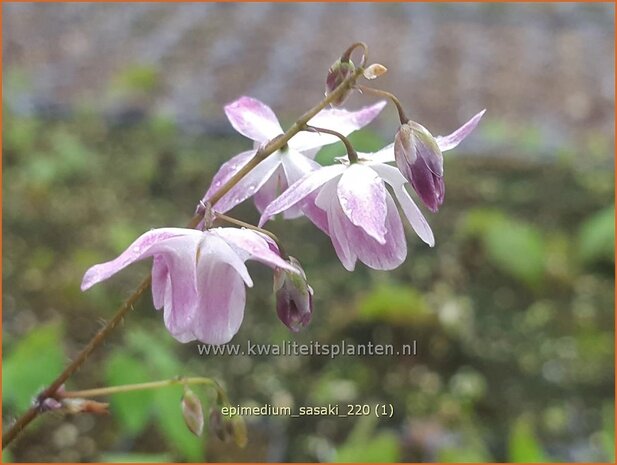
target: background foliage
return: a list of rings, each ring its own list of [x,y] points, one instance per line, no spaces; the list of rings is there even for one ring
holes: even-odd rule
[[[555,145],[544,125],[525,120],[503,92],[486,96],[487,118],[467,143],[446,158],[447,200],[439,214],[428,216],[438,242],[431,250],[409,232],[409,260],[394,272],[377,272],[360,265],[354,273],[346,273],[334,255],[329,239],[305,220],[270,222],[271,229],[285,239],[286,248],[302,262],[316,292],[314,322],[303,332],[294,336],[276,319],[269,271],[252,265],[255,287],[250,290],[245,320],[233,342],[281,343],[285,340],[393,344],[419,343],[416,357],[200,357],[195,344],[180,345],[167,334],[148,296],[139,303],[124,324],[69,382],[71,390],[183,376],[212,376],[225,386],[233,403],[244,405],[394,404],[392,419],[250,417],[248,448],[241,450],[206,431],[206,438],[194,438],[180,416],[180,388],[110,396],[112,415],[106,417],[45,415],[3,455],[4,461],[105,461],[126,462],[278,460],[303,461],[614,461],[614,413],[614,190],[612,121],[595,117],[613,100],[598,98],[599,86],[582,86],[592,108],[589,118],[567,120],[554,101],[541,117],[555,124],[563,143]],[[85,268],[119,254],[136,236],[151,228],[184,224],[221,162],[248,147],[247,141],[222,129],[220,104],[203,107],[203,114],[215,119],[199,130],[150,106],[166,90],[166,72],[158,64],[126,63],[106,83],[105,98],[112,108],[124,101],[123,112],[105,110],[96,104],[46,107],[49,111],[24,111],[17,97],[40,95],[29,60],[15,58],[15,44],[28,49],[15,28],[11,37],[3,132],[3,424],[27,407],[37,390],[56,375],[149,270],[144,262],[83,294],[78,287]],[[427,109],[426,96],[414,89],[407,97],[418,117],[427,114],[444,131],[465,117]],[[392,125],[379,123],[352,138],[361,152],[379,148],[392,137]],[[478,29],[472,18],[491,14],[502,19],[500,10],[467,10],[458,17],[439,4],[431,15]],[[287,123],[306,108],[292,98],[274,107]],[[549,11],[576,24],[593,24],[587,12]],[[239,218],[258,219],[249,201],[233,211]],[[341,146],[326,147],[317,157],[323,163],[342,153]],[[434,68],[457,61],[440,48]],[[318,55],[325,70],[341,46]],[[53,10],[34,10],[33,17],[54,22]],[[315,92],[307,91],[309,104],[321,97],[321,71]],[[543,94],[531,88],[526,100],[543,99]],[[199,391],[206,406],[212,403],[212,393]],[[24,20],[26,13],[14,6],[13,18]],[[375,53],[395,74],[404,72]],[[455,98],[448,98],[450,107],[464,106]],[[476,85],[495,90],[487,80]]]

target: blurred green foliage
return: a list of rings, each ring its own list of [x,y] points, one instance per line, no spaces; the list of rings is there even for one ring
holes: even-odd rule
[[[488,257],[494,265],[532,288],[536,288],[542,285],[545,269],[545,258],[546,245],[538,228],[509,217],[498,211],[490,211],[475,209],[468,212],[462,231],[477,235],[481,239]]]
[[[548,457],[544,454],[534,431],[532,419],[526,415],[518,418],[513,424],[509,442],[509,461],[519,463],[544,463],[549,461]]]
[[[38,392],[56,377],[64,367],[65,357],[62,348],[62,326],[58,323],[49,323],[36,328],[17,343],[7,357],[3,358],[2,379],[3,401],[21,411],[28,408]]]
[[[201,357],[194,344],[179,344],[168,335],[149,297],[142,299],[118,331],[69,382],[71,390],[191,375],[212,377],[224,384],[234,404],[255,405],[394,404],[392,419],[249,417],[249,445],[244,451],[209,434],[197,439],[185,428],[180,411],[181,388],[110,396],[111,417],[45,415],[17,441],[3,461],[86,461],[149,462],[190,460],[391,461],[606,461],[614,459],[614,333],[614,220],[612,164],[602,137],[589,139],[594,153],[583,163],[573,152],[548,161],[529,160],[519,154],[535,151],[533,131],[529,130],[523,147],[505,124],[493,120],[493,141],[507,148],[493,157],[463,157],[464,146],[446,160],[447,199],[439,215],[427,215],[438,241],[434,249],[423,246],[413,233],[408,234],[409,256],[405,264],[393,272],[376,272],[359,265],[354,273],[346,273],[334,255],[329,239],[305,220],[275,221],[267,224],[303,264],[316,293],[313,323],[304,332],[292,336],[277,319],[271,294],[271,274],[263,267],[249,264],[256,286],[249,291],[245,320],[233,343],[331,342],[401,344],[418,343],[417,357]],[[78,289],[84,270],[121,252],[135,237],[150,228],[185,224],[219,164],[248,147],[246,140],[212,135],[188,136],[165,118],[148,118],[138,124],[115,126],[86,113],[64,120],[51,121],[14,115],[5,110],[4,145],[3,361],[4,423],[27,407],[39,389],[62,369],[67,357],[83,346],[148,270],[148,264],[138,264],[84,294]],[[379,148],[385,141],[369,131],[352,137],[361,152]],[[157,79],[146,71],[125,78],[128,84],[148,88]],[[258,215],[248,201],[232,213],[252,222]],[[331,146],[317,156],[323,162],[342,154],[340,146]],[[212,405],[212,393],[201,391],[205,407]]]

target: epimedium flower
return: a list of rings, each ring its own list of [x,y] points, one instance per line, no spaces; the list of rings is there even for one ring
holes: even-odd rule
[[[423,126],[411,120],[401,126],[395,136],[393,147],[393,158],[399,169],[410,183],[423,202],[431,212],[436,212],[442,204],[445,196],[445,185],[443,177],[443,157],[442,152],[454,148],[474,130],[486,110],[482,110],[461,127],[451,134],[443,137],[435,137]]]
[[[353,272],[357,259],[373,269],[390,270],[399,266],[406,259],[407,249],[402,222],[392,196],[384,184],[389,184],[407,219],[418,236],[430,246],[434,246],[434,238],[431,228],[405,188],[406,180],[395,167],[371,160],[372,154],[359,154],[360,162],[328,166],[307,174],[266,207],[258,224],[263,225],[271,216],[298,205],[310,220],[330,237],[337,255],[346,269]],[[378,152],[374,155],[378,158],[384,155]]]
[[[297,332],[309,324],[312,316],[313,306],[313,289],[308,285],[305,273],[299,261],[293,257],[289,257],[290,263],[296,267],[298,272],[292,273],[284,269],[275,269],[274,276],[274,290],[276,297],[276,307],[279,318],[291,331]]]
[[[275,243],[265,235],[249,229],[227,228],[215,228],[204,231],[180,228],[159,228],[144,233],[114,260],[91,267],[84,275],[81,287],[84,291],[115,274],[135,261],[153,257],[152,276],[152,292],[154,305],[157,310],[164,309],[164,322],[171,335],[182,343],[197,340],[210,344],[222,344],[228,342],[238,330],[243,319],[245,304],[245,286],[252,287],[253,283],[245,264],[245,260],[255,260],[274,268],[285,270],[292,273],[298,273],[297,268],[281,258]]]
[[[269,156],[260,163],[215,204],[214,209],[219,212],[224,213],[253,195],[255,204],[260,212],[282,192],[307,173],[321,167],[312,159],[320,147],[339,141],[336,137],[328,134],[312,132],[300,132],[289,141],[286,148],[278,151]],[[284,132],[273,110],[259,100],[245,96],[225,106],[225,113],[233,127],[241,134],[254,141],[255,148],[235,156],[222,165],[213,178],[212,182],[202,200],[204,203],[254,156],[259,147]],[[354,112],[341,109],[324,109],[309,121],[310,125],[334,129],[345,135],[349,134],[369,124],[381,111],[386,104],[382,101]],[[290,209],[285,214],[286,218],[293,218],[301,215],[300,209]]]

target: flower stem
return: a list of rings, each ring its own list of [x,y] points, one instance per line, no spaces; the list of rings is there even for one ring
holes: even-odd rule
[[[291,138],[301,131],[308,121],[347,90],[354,85],[357,79],[364,71],[361,65],[333,91],[326,96],[322,101],[306,112],[283,134],[269,141],[266,145],[259,149],[253,158],[211,197],[210,202],[212,206],[247,174],[265,158],[285,146]],[[107,337],[117,326],[149,287],[151,283],[151,276],[150,274],[118,309],[112,319],[102,328],[97,333],[77,356],[53,382],[41,392],[37,399],[43,399],[54,396],[59,388],[79,369],[89,356]],[[2,449],[8,445],[41,413],[38,401],[18,418],[2,437]],[[186,228],[195,228],[201,220],[201,215],[195,214],[188,224]]]
[[[55,396],[59,399],[70,398],[87,398],[98,397],[127,392],[154,389],[162,388],[175,385],[207,385],[212,386],[220,393],[224,395],[224,392],[217,382],[212,379],[204,377],[180,377],[176,378],[158,381],[142,383],[106,387],[76,391],[70,391],[58,392]]]
[[[341,140],[345,146],[347,151],[348,158],[351,164],[357,163],[358,159],[358,155],[350,141],[347,137],[340,133],[336,131],[330,129],[317,127],[306,125],[305,127],[305,131],[313,132],[330,134],[335,136]]]
[[[221,213],[215,213],[217,218],[232,224],[256,231],[266,235],[274,241],[277,245],[279,249],[280,254],[282,259],[288,260],[289,258],[277,236],[273,233],[265,229],[253,225]]]
[[[362,48],[363,53],[361,61],[360,67],[364,67],[368,58],[368,46],[363,42],[356,42],[349,47],[343,54],[341,57],[341,62],[346,63],[350,61],[351,55],[356,48]]]
[[[406,124],[409,120],[406,115],[399,99],[393,94],[389,92],[383,90],[377,89],[362,85],[358,85],[357,87],[360,91],[372,94],[380,97],[384,97],[389,99],[396,106],[401,124]]]

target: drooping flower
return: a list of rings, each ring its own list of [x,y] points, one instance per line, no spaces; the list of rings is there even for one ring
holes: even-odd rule
[[[335,136],[313,132],[300,132],[290,140],[287,147],[267,157],[216,203],[214,210],[224,213],[248,198],[254,195],[255,205],[260,212],[283,191],[307,173],[321,167],[312,159],[320,147],[339,141]],[[266,105],[258,100],[248,97],[243,97],[225,106],[225,112],[232,126],[240,133],[254,141],[256,149],[240,153],[223,164],[215,176],[202,201],[207,202],[218,189],[222,186],[254,156],[259,146],[282,134],[283,130],[274,112]],[[353,112],[341,109],[324,109],[309,121],[309,125],[331,129],[347,135],[369,124],[383,109],[385,102],[380,102]],[[291,209],[285,213],[286,218],[293,218],[301,215],[300,209]]]
[[[382,163],[370,161],[371,154],[359,154],[360,162],[351,164],[341,164],[324,167],[306,175],[265,208],[260,221],[260,226],[274,215],[294,206],[301,206],[303,213],[316,225],[330,236],[337,255],[346,269],[352,272],[358,259],[372,269],[389,270],[397,267],[406,259],[407,249],[403,226],[394,201],[384,182],[390,185],[407,219],[418,236],[430,246],[434,246],[434,237],[429,225],[405,188],[406,180],[396,168]],[[383,156],[378,152],[377,157]]]
[[[296,268],[281,258],[277,247],[269,238],[252,230],[231,228],[216,228],[204,231],[180,228],[161,228],[144,233],[114,260],[91,267],[85,274],[80,289],[85,290],[102,281],[107,279],[133,262],[153,256],[152,279],[153,304],[157,310],[163,308],[165,325],[174,338],[182,342],[197,340],[211,344],[222,344],[228,342],[238,330],[243,319],[245,303],[245,285],[251,287],[253,283],[244,262],[249,259],[256,260],[271,267],[297,272]]]
[[[442,204],[445,196],[445,186],[443,178],[443,159],[442,152],[454,148],[466,137],[470,134],[477,125],[486,110],[483,110],[450,135],[443,137],[433,137],[425,127],[411,120],[401,126],[395,136],[393,147],[393,157],[392,161],[396,161],[397,166],[412,186],[429,210],[436,212]]]
[[[276,297],[276,307],[279,318],[292,332],[297,332],[309,324],[312,316],[313,306],[312,295],[313,297],[313,289],[308,285],[305,273],[298,260],[290,256],[290,263],[296,267],[298,272],[294,273],[281,269],[276,269],[274,275],[274,290]]]

